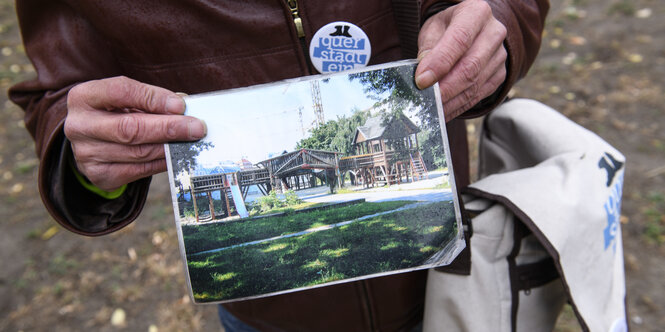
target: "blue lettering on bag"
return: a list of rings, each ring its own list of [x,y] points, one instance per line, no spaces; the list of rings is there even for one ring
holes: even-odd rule
[[[616,252],[617,237],[620,233],[620,220],[621,200],[624,175],[622,171],[616,178],[616,181],[604,206],[607,216],[607,225],[604,230],[604,248],[605,252],[611,245]]]

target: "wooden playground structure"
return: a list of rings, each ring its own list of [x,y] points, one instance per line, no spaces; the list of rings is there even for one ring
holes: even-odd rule
[[[200,221],[197,204],[195,198],[197,194],[206,193],[208,200],[211,220],[216,219],[212,193],[219,190],[224,203],[223,217],[231,216],[232,212],[246,209],[244,202],[251,186],[256,186],[263,195],[268,195],[273,189],[282,192],[289,190],[300,190],[316,186],[317,182],[328,185],[332,188],[335,184],[337,179],[339,158],[337,152],[322,151],[309,149],[302,149],[259,162],[254,167],[233,172],[190,177],[190,192],[192,196],[196,221]],[[233,187],[239,188],[234,196]]]
[[[421,130],[407,118],[402,115],[386,121],[380,117],[368,118],[365,125],[357,128],[353,143],[356,155],[340,158],[340,172],[343,179],[347,172],[352,176],[350,181],[354,184],[359,183],[366,187],[378,185],[390,185],[412,180],[414,181],[427,178],[427,169],[419,151],[417,134]]]
[[[251,186],[256,186],[263,195],[267,195],[273,190],[280,192],[288,190],[299,190],[327,184],[332,193],[336,185],[343,187],[347,173],[352,184],[369,187],[398,184],[427,178],[427,169],[419,151],[417,135],[420,129],[403,115],[394,117],[388,122],[380,117],[368,118],[364,126],[357,128],[353,142],[355,155],[342,157],[336,152],[307,149],[302,149],[284,154],[262,161],[247,169],[243,169],[233,172],[190,177],[190,191],[194,207],[196,222],[200,221],[196,198],[196,194],[207,193],[211,221],[216,219],[212,193],[219,190],[223,201],[223,217],[229,217],[235,212],[244,217],[248,215],[244,202]]]

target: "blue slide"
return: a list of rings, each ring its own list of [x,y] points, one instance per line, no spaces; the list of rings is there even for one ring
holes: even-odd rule
[[[235,206],[237,211],[241,218],[247,218],[249,215],[244,202],[242,194],[238,185],[232,185],[230,186],[234,204]]]

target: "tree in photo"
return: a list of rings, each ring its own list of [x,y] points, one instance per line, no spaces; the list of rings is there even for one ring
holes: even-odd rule
[[[395,67],[366,72],[354,73],[349,75],[349,81],[358,80],[364,87],[364,91],[367,96],[376,100],[378,108],[382,106],[388,111],[383,115],[383,121],[387,123],[394,117],[404,116],[403,113],[408,110],[414,110],[419,119],[422,131],[417,135],[422,148],[421,154],[428,168],[446,167],[446,162],[441,135],[441,129],[435,101],[434,89],[421,90],[416,87],[414,79],[415,65]]]
[[[188,172],[197,166],[196,157],[204,150],[208,150],[214,147],[213,143],[201,140],[193,143],[186,142],[178,143],[171,143],[169,146],[174,177],[176,186],[180,188],[183,187],[179,180],[178,175],[184,172]]]
[[[298,142],[295,149],[303,149],[301,148],[339,152],[345,155],[353,154],[353,139],[357,128],[363,125],[370,114],[367,110],[363,111],[355,109],[350,117],[342,116],[337,118],[337,120],[330,120],[321,126],[311,130],[311,136]]]

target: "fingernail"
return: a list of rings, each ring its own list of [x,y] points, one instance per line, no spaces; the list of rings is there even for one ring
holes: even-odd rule
[[[415,77],[415,82],[417,86],[419,89],[423,89],[431,86],[436,82],[436,78],[434,74],[431,70],[428,70],[424,72],[419,74]]]
[[[185,105],[184,101],[182,97],[176,96],[169,96],[166,101],[165,107],[167,112],[173,114],[183,114],[185,110]]]
[[[207,132],[207,127],[204,121],[203,121],[199,119],[193,119],[189,121],[188,126],[188,133],[190,138],[193,139],[200,139],[206,136]]]
[[[426,50],[418,52],[417,59],[419,61],[421,61],[429,52],[430,54],[430,50]]]

